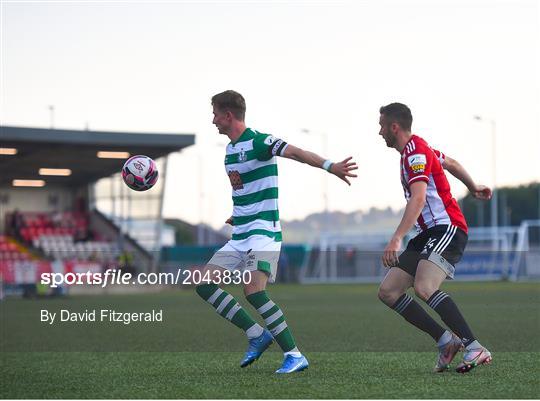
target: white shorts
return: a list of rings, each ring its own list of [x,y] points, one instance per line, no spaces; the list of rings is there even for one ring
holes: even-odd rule
[[[278,263],[281,247],[281,241],[276,241],[272,238],[260,235],[255,235],[242,240],[230,240],[221,248],[216,252],[207,264],[217,266],[232,271],[236,270],[245,271],[264,271],[269,277],[269,282],[273,283],[276,278]]]

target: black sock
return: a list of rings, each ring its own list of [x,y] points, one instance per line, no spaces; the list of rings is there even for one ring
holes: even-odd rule
[[[437,290],[426,302],[430,307],[436,311],[447,326],[455,333],[459,336],[465,346],[467,346],[475,340],[475,338],[471,330],[459,310],[457,306],[448,294],[439,290]]]
[[[407,321],[421,330],[427,333],[437,342],[446,330],[435,321],[409,294],[403,294],[395,303],[391,308],[404,317]]]

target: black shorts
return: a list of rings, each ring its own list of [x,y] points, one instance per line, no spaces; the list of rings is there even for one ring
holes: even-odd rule
[[[405,250],[399,257],[399,262],[398,267],[413,276],[415,276],[419,261],[423,259],[431,261],[443,270],[450,279],[454,278],[455,265],[461,259],[468,240],[467,234],[458,227],[450,225],[438,225],[424,231],[409,241]]]

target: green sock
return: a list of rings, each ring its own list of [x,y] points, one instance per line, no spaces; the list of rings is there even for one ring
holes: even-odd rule
[[[298,351],[292,334],[286,323],[285,318],[280,308],[279,308],[268,296],[265,290],[245,296],[250,304],[254,307],[263,318],[268,329],[284,352]]]
[[[214,284],[204,284],[196,287],[196,291],[198,295],[213,306],[217,313],[228,320],[232,323],[246,332],[249,329],[255,325],[259,326],[246,312],[235,299],[234,297]]]

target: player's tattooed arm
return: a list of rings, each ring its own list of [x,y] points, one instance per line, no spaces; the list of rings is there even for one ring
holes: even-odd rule
[[[401,247],[401,243],[406,234],[410,231],[417,220],[425,203],[427,187],[427,183],[424,181],[417,181],[410,184],[410,188],[411,196],[407,203],[405,210],[400,223],[391,239],[385,249],[382,258],[383,265],[386,267],[390,267],[397,266],[399,261],[397,257]]]
[[[470,175],[467,171],[458,161],[447,156],[445,156],[443,167],[445,169],[462,182],[469,190],[473,197],[483,200],[488,200],[492,197],[492,192],[490,188],[484,185],[476,184]]]
[[[313,152],[305,150],[289,144],[285,149],[282,154],[283,157],[298,161],[298,162],[305,163],[318,168],[324,168],[325,159]],[[329,172],[335,175],[349,185],[350,185],[349,178],[355,178],[358,176],[351,171],[358,169],[356,162],[352,161],[352,157],[349,157],[338,163],[333,163],[329,169]]]

